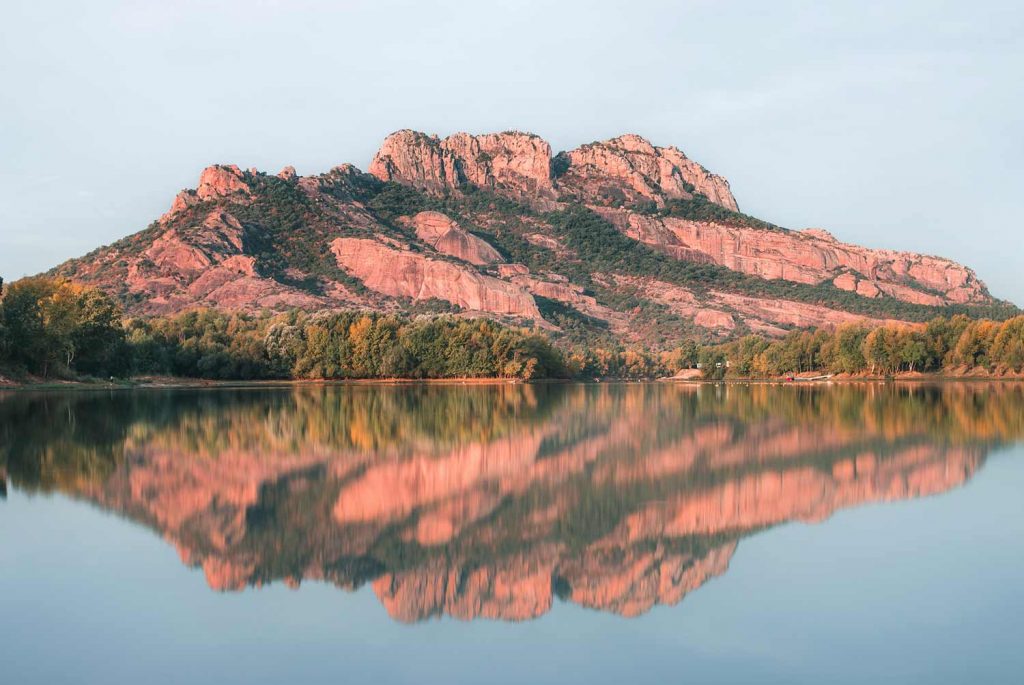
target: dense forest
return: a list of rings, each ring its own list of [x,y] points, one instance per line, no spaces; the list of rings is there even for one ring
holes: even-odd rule
[[[90,376],[99,378],[156,375],[214,379],[295,379],[493,377],[527,379],[566,376],[562,356],[541,334],[503,326],[489,320],[439,316],[409,317],[356,311],[249,315],[200,309],[165,318],[125,318],[117,304],[100,291],[59,279],[25,278],[7,287],[0,305],[0,367],[48,378]]]
[[[706,377],[772,377],[809,372],[887,376],[899,373],[938,372],[955,376],[981,372],[999,375],[1024,372],[1024,315],[1001,322],[971,319],[961,314],[948,318],[938,317],[922,325],[870,327],[850,324],[831,330],[793,332],[779,340],[768,340],[759,336],[749,336],[725,345],[701,348],[674,364],[680,368],[696,354]]]
[[[300,312],[250,314],[198,309],[168,317],[126,318],[118,304],[99,290],[57,278],[25,278],[5,287],[0,302],[0,370],[9,375],[48,378],[122,378],[157,375],[211,379],[438,379],[462,377],[532,379],[559,378],[650,378],[674,374],[683,369],[700,368],[705,378],[770,378],[807,372],[884,376],[907,372],[939,372],[955,376],[979,372],[1000,375],[1024,372],[1024,315],[999,322],[958,315],[934,318],[926,323],[875,327],[848,325],[834,330],[796,331],[779,340],[752,335],[721,345],[703,345],[693,340],[663,354],[619,347],[557,347],[541,331],[510,327],[489,320],[443,315],[408,316],[360,311]]]

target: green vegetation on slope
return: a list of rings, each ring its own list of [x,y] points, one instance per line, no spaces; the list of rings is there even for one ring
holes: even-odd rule
[[[771,377],[815,371],[852,374],[890,375],[903,372],[943,372],[954,375],[980,370],[995,373],[1018,373],[1024,370],[1024,315],[1001,322],[986,320],[972,320],[962,314],[950,318],[937,317],[923,326],[885,326],[872,328],[858,325],[841,326],[834,331],[823,330],[794,332],[782,339],[773,341],[757,336],[748,336],[728,344],[702,349],[700,358],[705,377]],[[679,361],[674,365],[683,369],[686,363]]]
[[[1014,306],[1003,303],[987,307],[954,305],[935,307],[908,303],[890,297],[868,298],[827,284],[811,285],[781,280],[768,280],[740,273],[718,265],[696,263],[679,260],[624,235],[606,220],[586,208],[573,207],[547,216],[551,226],[583,263],[592,270],[654,278],[697,291],[716,289],[750,296],[784,299],[824,306],[876,318],[895,318],[908,321],[925,321],[937,315],[967,314],[1002,319],[1019,312]]]

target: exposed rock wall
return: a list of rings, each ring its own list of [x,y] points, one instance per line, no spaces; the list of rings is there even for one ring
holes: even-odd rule
[[[566,166],[558,178],[554,179],[550,144],[533,134],[510,132],[475,136],[465,133],[458,133],[443,139],[403,129],[389,136],[371,162],[369,172],[382,180],[399,182],[432,192],[454,190],[465,184],[498,191],[520,199],[558,199],[562,194],[597,203],[609,198],[628,201],[651,200],[660,205],[670,198],[691,199],[693,195],[688,188],[703,194],[711,201],[733,210],[737,205],[726,180],[708,171],[675,148],[658,148],[636,134],[626,135],[603,142],[589,144],[560,155],[554,166]]]
[[[919,304],[941,305],[947,302],[962,303],[990,301],[987,292],[972,270],[950,260],[913,253],[865,248],[841,242],[820,230],[802,231],[766,230],[669,217],[663,218],[615,208],[594,208],[629,237],[661,248],[683,260],[714,263],[737,271],[770,279],[780,279],[808,284],[833,283],[838,287],[870,298],[887,294],[902,300]]]
[[[585,200],[599,205],[604,198],[626,202],[649,200],[662,207],[666,199],[693,199],[693,191],[704,195],[711,201],[734,211],[739,210],[727,180],[706,170],[674,147],[664,148],[656,147],[643,138],[634,134],[628,134],[608,141],[584,145],[562,155],[568,167],[558,180],[560,188]]]
[[[467,310],[536,319],[542,319],[531,294],[509,283],[452,263],[435,259],[407,250],[395,249],[375,240],[355,238],[338,238],[330,244],[340,266],[362,281],[368,288],[393,297],[407,297],[417,301],[434,298],[448,301]]]
[[[551,151],[549,144],[533,134],[513,132],[475,136],[459,133],[443,139],[403,129],[389,136],[371,162],[369,172],[382,180],[399,182],[432,192],[458,188],[465,183],[502,192],[519,198],[551,198],[555,197],[550,172]]]
[[[476,265],[485,265],[502,261],[501,255],[487,242],[465,231],[453,220],[441,212],[425,211],[417,214],[407,221],[414,229],[418,238],[431,246],[437,251]]]

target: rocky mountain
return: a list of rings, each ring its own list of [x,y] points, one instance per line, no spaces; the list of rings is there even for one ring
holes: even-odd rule
[[[0,462],[15,489],[64,492],[145,525],[175,547],[184,563],[202,570],[211,589],[236,591],[273,582],[328,582],[346,590],[369,585],[393,618],[413,622],[437,616],[523,620],[542,616],[559,600],[627,616],[675,603],[725,571],[743,539],[789,521],[817,522],[846,507],[943,493],[968,481],[984,464],[989,451],[1022,436],[1021,387],[961,384],[919,388],[846,384],[836,387],[733,386],[721,394],[686,385],[535,385],[472,387],[305,387],[232,393],[69,394],[0,396]]]
[[[143,231],[53,269],[53,273],[98,286],[118,297],[133,314],[167,314],[198,306],[240,310],[359,307],[387,311],[452,311],[538,326],[573,340],[602,339],[664,347],[687,337],[718,339],[754,332],[777,336],[796,328],[864,321],[916,321],[956,312],[1001,316],[1014,309],[993,299],[972,270],[946,259],[918,254],[864,248],[841,242],[822,229],[788,230],[740,213],[728,182],[672,147],[658,147],[636,135],[626,135],[553,155],[549,144],[533,134],[512,132],[474,136],[462,132],[443,139],[404,129],[387,137],[365,174],[347,163],[321,175],[299,176],[291,166],[276,175],[219,164],[203,170],[196,188],[180,192],[165,215]]]

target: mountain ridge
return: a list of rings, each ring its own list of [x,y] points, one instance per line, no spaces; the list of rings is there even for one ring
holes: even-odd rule
[[[864,248],[841,242],[823,229],[789,230],[741,213],[727,180],[696,163],[675,147],[659,148],[638,135],[629,134],[554,154],[545,140],[531,133],[454,134],[444,139],[405,129],[387,136],[365,173],[346,163],[319,175],[299,176],[291,166],[274,175],[217,164],[202,171],[197,187],[179,192],[167,213],[144,230],[49,272],[99,287],[118,298],[132,315],[167,314],[202,305],[231,310],[364,308],[385,311],[466,313],[540,327],[576,340],[604,339],[666,347],[684,338],[725,339],[753,332],[779,337],[792,329],[860,322],[922,321],[940,314],[962,313],[1009,316],[1017,309],[993,298],[972,270],[947,259],[912,253]]]

